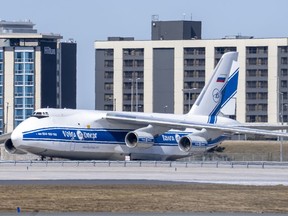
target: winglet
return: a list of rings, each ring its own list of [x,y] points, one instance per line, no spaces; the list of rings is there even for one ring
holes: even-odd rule
[[[189,115],[200,115],[208,117],[207,122],[214,124],[217,120],[217,116],[224,105],[236,94],[237,90],[238,78],[239,69],[238,65],[235,70],[236,71],[231,71],[235,66],[232,65],[237,61],[238,56],[238,52],[229,52],[224,54],[215,68],[212,76],[208,83],[205,86],[201,92],[195,103],[192,107],[188,114]]]

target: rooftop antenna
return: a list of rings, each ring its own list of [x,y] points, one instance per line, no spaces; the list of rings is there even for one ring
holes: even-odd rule
[[[153,15],[152,16],[152,21],[159,21],[159,15],[155,14]]]
[[[183,13],[183,20],[187,19],[186,18],[186,13]]]

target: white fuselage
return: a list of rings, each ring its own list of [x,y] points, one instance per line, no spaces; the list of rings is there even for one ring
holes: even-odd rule
[[[208,143],[195,143],[193,147],[193,152],[184,152],[179,149],[178,142],[181,136],[193,133],[199,133],[199,130],[188,129],[184,131],[176,130],[169,130],[162,134],[155,136],[153,146],[148,148],[130,148],[125,145],[125,137],[128,132],[138,129],[140,125],[127,124],[111,122],[105,119],[107,112],[100,111],[96,111],[61,109],[40,109],[50,114],[49,117],[38,118],[36,117],[31,117],[20,124],[13,132],[11,138],[14,145],[17,149],[41,156],[88,160],[121,160],[128,156],[132,159],[147,160],[173,160],[191,155],[192,153],[205,151],[220,143],[226,137],[219,131],[212,133],[207,137]],[[184,121],[188,117],[183,115],[159,114],[149,114],[141,113],[141,115],[159,115],[163,118],[168,117],[180,121]],[[226,121],[236,121],[226,118],[222,118]],[[199,117],[197,117],[200,122],[203,120]],[[221,122],[222,117],[217,120]]]

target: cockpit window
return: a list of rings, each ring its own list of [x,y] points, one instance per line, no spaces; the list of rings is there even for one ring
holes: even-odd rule
[[[32,115],[32,117],[40,118],[44,118],[49,117],[49,116],[48,112],[43,112],[35,111]]]

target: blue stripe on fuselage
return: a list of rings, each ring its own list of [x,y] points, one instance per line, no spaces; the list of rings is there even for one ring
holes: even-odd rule
[[[34,130],[23,132],[23,141],[36,141],[40,142],[42,141],[65,142],[69,143],[73,142],[75,143],[104,144],[114,144],[125,145],[125,135],[131,130],[115,129],[106,129],[102,128],[96,129],[78,128],[59,127],[55,128],[46,128]],[[158,136],[154,137],[154,146],[177,146],[180,138],[190,133],[186,132],[169,131]],[[215,139],[211,140],[207,143],[201,144],[201,147],[208,147],[217,143],[225,139],[226,136],[220,136]],[[195,146],[199,146],[199,143],[191,143]]]

